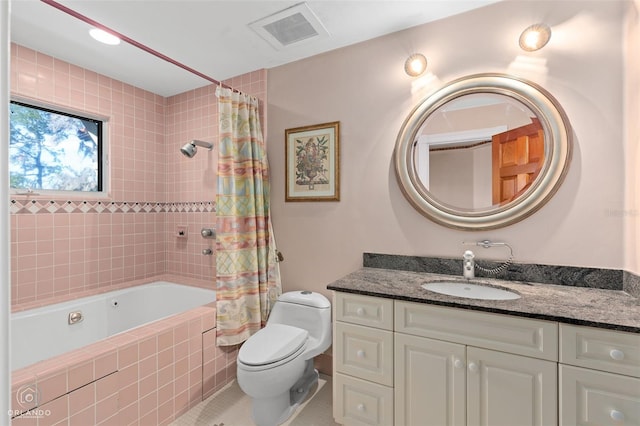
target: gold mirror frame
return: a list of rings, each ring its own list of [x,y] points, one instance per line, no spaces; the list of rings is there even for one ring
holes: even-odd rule
[[[500,228],[521,221],[539,209],[555,194],[566,174],[571,160],[572,144],[572,130],[566,114],[556,99],[546,90],[534,83],[504,74],[476,74],[452,81],[425,99],[413,109],[403,124],[397,138],[394,154],[394,161],[397,179],[406,198],[423,215],[435,222],[448,227],[463,230],[483,230]],[[457,208],[440,202],[422,184],[415,169],[413,148],[419,131],[429,116],[448,102],[465,95],[480,93],[498,94],[508,96],[520,102],[531,110],[539,119],[544,132],[545,157],[540,174],[525,192],[507,204],[474,211]]]

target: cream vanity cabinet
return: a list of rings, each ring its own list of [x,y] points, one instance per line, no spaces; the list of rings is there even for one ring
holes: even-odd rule
[[[336,293],[333,305],[335,310],[333,339],[334,357],[333,396],[333,415],[337,422],[350,425],[392,425],[394,396],[393,387],[393,300],[345,293]]]
[[[409,302],[395,301],[395,425],[557,425],[557,323]]]
[[[590,425],[640,425],[640,335],[636,334],[562,324],[560,324],[560,362],[559,366],[560,388],[560,406],[559,413],[561,426]]]
[[[537,425],[557,425],[557,323],[519,318],[445,307],[336,292],[334,302],[335,309],[334,336],[334,417],[338,423],[349,425]]]
[[[630,333],[478,311],[335,292],[334,297],[334,417],[338,423],[349,425],[438,425],[519,425],[561,426],[592,425],[640,425],[640,334]]]

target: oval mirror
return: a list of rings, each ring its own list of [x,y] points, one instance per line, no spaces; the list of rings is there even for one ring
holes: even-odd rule
[[[534,83],[502,74],[477,74],[450,82],[417,105],[404,122],[397,139],[394,157],[397,178],[406,197],[415,208],[431,220],[446,226],[467,230],[478,230],[499,228],[522,220],[540,208],[557,190],[567,171],[571,155],[571,128],[566,115],[559,104],[550,93]]]

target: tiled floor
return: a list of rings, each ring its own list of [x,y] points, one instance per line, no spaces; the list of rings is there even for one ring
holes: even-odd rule
[[[217,393],[201,403],[174,421],[170,426],[253,426],[254,424],[251,418],[251,402],[249,397],[244,394],[235,381]],[[296,412],[283,426],[336,426],[332,416],[332,392],[331,377],[321,375],[317,387]]]

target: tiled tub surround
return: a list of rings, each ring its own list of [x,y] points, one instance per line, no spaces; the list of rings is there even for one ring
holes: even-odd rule
[[[15,371],[12,376],[12,403],[13,425],[57,424],[82,425],[158,425],[167,424],[235,378],[237,347],[219,348],[215,346],[215,302],[170,317],[135,328],[81,348]]]
[[[22,368],[91,344],[101,340],[154,321],[190,310],[209,303],[215,303],[216,299],[215,290],[177,284],[165,281],[157,281],[151,283],[130,287],[124,289],[14,313],[11,317],[11,354],[12,370]]]
[[[495,300],[482,300],[454,297],[431,292],[420,287],[424,283],[452,279],[451,275],[365,267],[328,285],[328,289],[337,291],[438,305],[554,321],[565,323],[640,333],[640,304],[638,299],[623,291],[572,286],[478,278],[479,281],[513,290],[521,295],[520,299],[503,301]]]
[[[215,256],[204,256],[200,253],[212,241],[204,241],[199,234],[201,228],[215,226],[215,207],[217,151],[205,151],[190,159],[180,155],[179,149],[187,140],[200,139],[216,143],[218,136],[216,85],[209,85],[166,98],[16,44],[11,43],[11,94],[16,97],[109,118],[109,198],[53,199],[46,196],[13,196],[11,220],[11,265],[12,307],[20,309],[25,305],[56,303],[59,299],[93,291],[107,291],[131,282],[167,274],[210,282],[215,279]],[[266,70],[259,70],[224,81],[233,87],[256,96],[262,101],[266,99]],[[189,226],[188,238],[176,238],[176,226]],[[203,202],[209,209],[201,209]]]
[[[176,281],[198,286],[209,286],[215,276],[215,256],[201,256],[201,250],[209,245],[199,236],[200,228],[215,225],[215,205],[209,210],[200,210],[200,201],[215,198],[217,158],[214,150],[189,159],[179,154],[178,148],[191,138],[216,142],[218,133],[216,86],[211,85],[165,98],[30,49],[11,43],[11,91],[13,96],[109,118],[110,198],[81,201],[52,200],[43,196],[15,196],[11,216],[11,262],[12,310],[17,311],[91,295],[155,280]],[[214,313],[199,311],[190,319],[184,314],[122,334],[56,359],[14,373],[14,386],[40,384],[45,390],[40,401],[42,406],[51,407],[51,415],[40,419],[39,424],[53,424],[69,417],[71,424],[98,424],[107,418],[111,424],[121,425],[138,422],[147,425],[165,424],[201,398],[210,395],[235,375],[236,349],[215,348]],[[266,69],[225,80],[228,85],[266,100]],[[170,332],[173,337],[171,346],[174,357],[169,365],[153,370],[149,365],[165,363]],[[188,225],[188,238],[176,238],[176,227]],[[14,423],[36,424],[38,419],[22,417]],[[181,340],[185,322],[188,326],[188,339]],[[183,372],[188,358],[188,373]],[[182,358],[186,347],[189,355]],[[59,391],[49,393],[52,386]]]
[[[120,284],[148,278],[167,272],[168,258],[183,262],[180,267],[175,265],[170,269],[181,276],[199,279],[215,276],[215,260],[213,256],[202,256],[199,251],[208,245],[198,234],[203,224],[215,224],[215,202],[209,201],[175,203],[66,200],[11,200],[12,254],[12,306],[17,307],[35,302],[55,303],[59,297],[95,290],[109,291]],[[178,225],[187,226],[191,233],[186,238],[177,238],[175,230]],[[168,254],[166,240],[172,241],[172,255]]]

